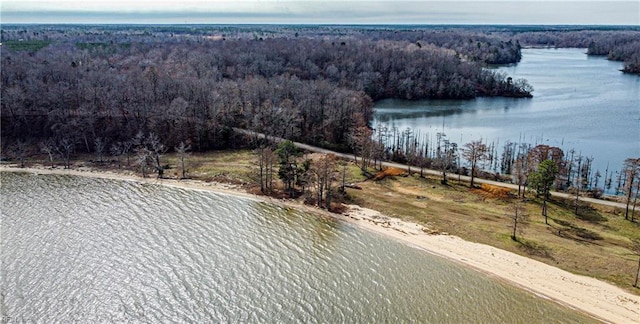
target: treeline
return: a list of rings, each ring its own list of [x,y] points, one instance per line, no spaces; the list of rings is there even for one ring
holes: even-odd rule
[[[119,42],[153,42],[171,40],[185,40],[200,41],[210,39],[235,40],[240,39],[255,40],[305,38],[330,40],[336,42],[359,40],[388,41],[397,41],[413,43],[419,46],[429,45],[453,50],[466,59],[491,64],[518,63],[521,58],[521,48],[518,41],[506,34],[492,33],[496,29],[484,27],[420,26],[411,26],[407,27],[393,26],[276,26],[272,25],[238,26],[209,26],[205,25],[163,26],[75,26],[43,25],[38,28],[17,26],[3,31],[2,41],[21,39],[28,40],[45,38],[50,41],[63,41],[72,38],[81,43],[95,44],[111,40],[104,37],[118,37]]]
[[[592,55],[605,55],[609,60],[624,61],[623,73],[640,74],[640,30],[573,30],[571,31],[555,31],[525,32],[513,36],[526,45],[561,47],[580,47],[587,48],[587,54]]]
[[[437,133],[434,138],[412,132],[410,128],[403,131],[381,127],[373,131],[366,127],[359,127],[350,132],[349,141],[356,156],[356,162],[365,174],[370,174],[371,168],[383,171],[382,161],[391,160],[407,164],[409,173],[419,172],[421,177],[426,168],[439,170],[442,175],[441,183],[446,184],[457,175],[471,176],[470,188],[474,188],[474,179],[481,178],[518,184],[517,197],[524,199],[535,194],[542,202],[542,214],[547,222],[547,204],[554,190],[574,195],[566,202],[577,216],[587,216],[589,207],[581,201],[584,196],[600,198],[605,190],[609,190],[614,186],[617,195],[623,194],[625,205],[624,218],[635,223],[635,211],[640,191],[640,158],[625,159],[623,166],[619,171],[607,170],[603,174],[593,168],[593,159],[571,150],[566,152],[557,147],[541,144],[505,142],[500,155],[497,144],[479,140],[472,141],[461,146],[447,139],[446,133]],[[321,206],[321,202],[325,202],[324,208],[330,209],[331,195],[337,192],[344,192],[344,177],[339,191],[331,185],[338,183],[345,166],[340,171],[335,156],[325,154],[319,159],[312,160],[301,158],[291,141],[281,141],[275,146],[262,143],[257,150],[259,171],[258,172],[261,191],[266,194],[274,194],[274,174],[282,181],[284,192],[291,197],[305,194],[305,190],[313,188],[317,196],[308,195],[309,202]],[[255,135],[247,134],[255,141],[259,141]]]
[[[409,128],[401,130],[380,124],[373,129],[364,128],[354,129],[350,135],[351,149],[361,156],[360,166],[363,171],[370,167],[381,167],[380,161],[393,161],[414,166],[421,176],[426,168],[438,170],[442,173],[442,182],[447,183],[450,174],[459,174],[474,177],[516,184],[523,188],[518,193],[524,195],[525,188],[531,188],[539,192],[543,190],[538,183],[541,180],[531,176],[543,161],[552,160],[555,170],[552,179],[545,189],[553,189],[564,192],[575,193],[577,197],[585,195],[600,199],[605,192],[627,195],[628,202],[633,200],[640,193],[640,159],[628,159],[620,170],[613,169],[599,170],[593,168],[593,157],[582,155],[574,150],[564,151],[558,147],[522,141],[507,141],[501,145],[495,142],[478,140],[463,144],[452,141],[442,132],[434,134],[415,131]]]
[[[428,29],[406,30],[400,32],[397,30],[376,30],[368,32],[376,38],[389,40],[406,41],[414,43],[419,46],[427,44],[434,46],[441,47],[453,50],[461,56],[469,60],[491,64],[503,64],[516,63],[521,60],[521,46],[518,40],[515,40],[505,35],[494,34],[458,28],[449,28],[441,30]]]
[[[531,87],[523,80],[517,80],[483,69],[480,63],[463,60],[452,50],[400,41],[356,39],[337,41],[315,38],[230,39],[218,38],[158,36],[146,30],[142,33],[118,35],[112,28],[102,33],[94,29],[87,35],[74,29],[64,38],[60,33],[65,28],[59,27],[54,31],[44,30],[3,32],[3,39],[15,38],[1,49],[2,139],[41,140],[51,138],[73,137],[82,151],[92,151],[95,139],[100,138],[110,144],[132,138],[139,132],[157,134],[169,148],[183,141],[190,140],[196,150],[234,146],[231,127],[246,128],[285,138],[342,150],[348,149],[347,136],[350,129],[368,124],[371,117],[373,100],[383,98],[473,98],[477,96],[530,96]],[[29,42],[27,47],[10,49],[25,41]]]

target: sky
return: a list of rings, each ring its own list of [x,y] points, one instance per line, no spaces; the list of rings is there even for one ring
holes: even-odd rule
[[[0,4],[0,23],[19,23],[120,24],[406,24],[523,24],[548,25],[552,24],[573,25],[640,25],[640,0],[623,1],[603,0],[568,0],[560,1],[538,0],[456,0],[444,1],[420,0],[408,1],[318,0],[159,0],[118,0],[104,1],[82,0],[3,0]]]

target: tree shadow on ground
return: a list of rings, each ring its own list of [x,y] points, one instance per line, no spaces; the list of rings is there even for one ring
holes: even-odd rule
[[[583,207],[578,209],[578,215],[576,215],[576,218],[593,223],[600,223],[608,221],[609,220],[605,217],[598,211],[590,207]]]
[[[578,202],[578,212],[575,216],[576,218],[592,223],[601,223],[606,222],[609,220],[604,216],[597,210],[593,208],[584,202]],[[564,200],[554,201],[557,205],[565,209],[575,212],[575,200]]]
[[[552,250],[548,247],[542,244],[532,241],[527,240],[519,237],[517,241],[520,245],[517,247],[522,250],[529,255],[536,256],[552,260],[555,260],[552,254]]]
[[[602,236],[596,232],[580,227],[570,222],[556,219],[551,219],[557,224],[561,227],[556,227],[552,226],[550,230],[555,234],[560,237],[570,239],[579,242],[583,243],[598,244],[593,241],[603,240]]]

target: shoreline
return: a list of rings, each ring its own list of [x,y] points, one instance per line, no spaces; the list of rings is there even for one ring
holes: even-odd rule
[[[355,205],[348,205],[348,211],[343,214],[335,214],[294,201],[255,195],[247,192],[238,186],[221,183],[192,180],[185,180],[142,178],[138,175],[91,169],[77,169],[21,168],[1,165],[0,172],[18,172],[40,174],[68,175],[155,184],[187,189],[210,191],[293,208],[325,217],[330,217],[368,231],[382,235],[423,251],[474,269],[497,279],[526,290],[542,298],[546,298],[605,322],[616,323],[627,323],[640,322],[640,296],[634,295],[614,285],[589,277],[574,274],[538,261],[487,245],[466,241],[458,237],[444,234],[435,235],[421,225],[386,216],[376,211]]]

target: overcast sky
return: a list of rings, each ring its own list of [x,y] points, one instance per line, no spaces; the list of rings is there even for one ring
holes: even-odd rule
[[[640,25],[640,0],[622,1],[584,0],[580,1],[510,0],[484,1],[476,0],[456,1],[381,1],[291,0],[287,1],[265,0],[234,1],[230,0],[116,0],[108,1],[78,0],[2,0],[0,7],[0,23],[109,23],[206,24],[261,24],[265,23],[288,24],[500,24],[583,24],[606,25]]]

